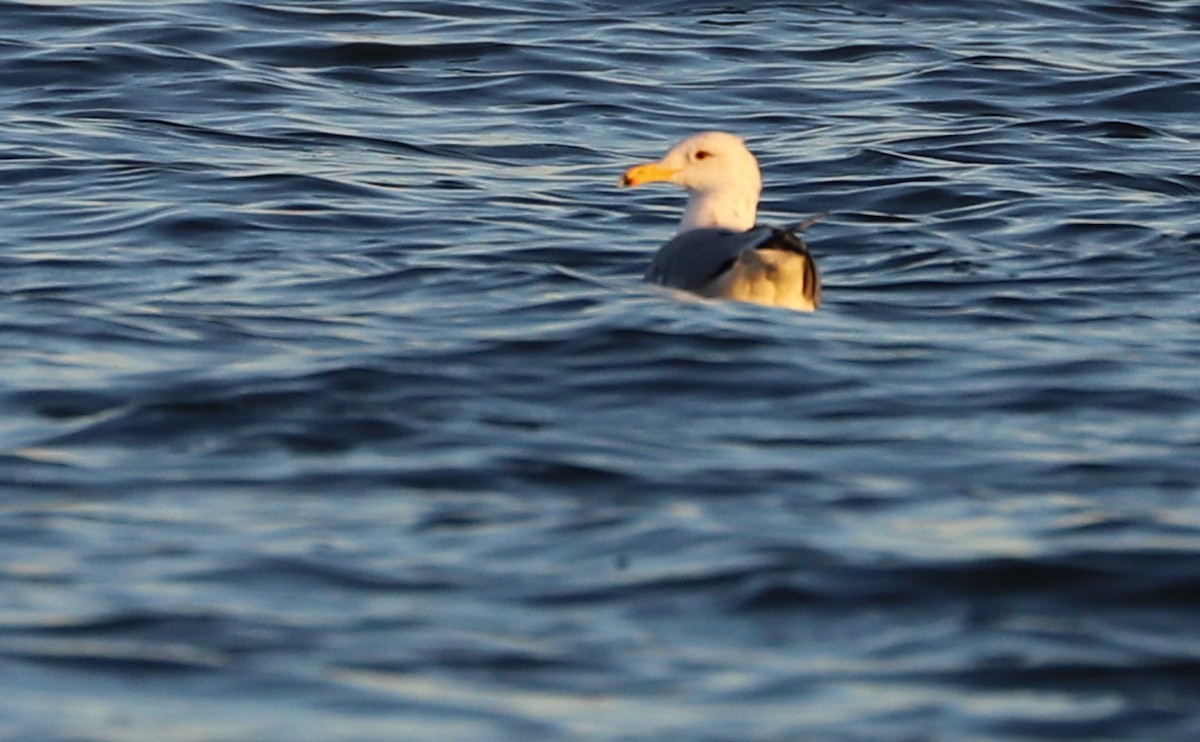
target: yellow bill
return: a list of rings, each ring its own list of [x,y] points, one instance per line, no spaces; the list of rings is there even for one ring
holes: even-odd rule
[[[626,171],[620,179],[620,186],[625,187],[636,187],[650,182],[669,181],[675,176],[678,171],[655,162],[635,166]]]

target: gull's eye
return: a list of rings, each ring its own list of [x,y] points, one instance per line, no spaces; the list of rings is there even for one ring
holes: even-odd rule
[[[704,160],[713,155],[709,152],[704,150],[701,150],[696,152],[694,156],[696,160]]]

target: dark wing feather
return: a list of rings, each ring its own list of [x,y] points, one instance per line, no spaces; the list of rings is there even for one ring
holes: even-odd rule
[[[746,232],[733,232],[728,230],[707,228],[688,231],[677,235],[659,249],[645,275],[646,281],[691,292],[700,291],[711,281],[730,267],[744,249],[755,249],[759,242],[769,238],[772,232],[771,227],[757,227]]]
[[[819,285],[815,264],[806,245],[798,233],[790,229],[767,226],[758,226],[745,232],[709,228],[692,230],[676,235],[659,250],[645,274],[645,281],[693,292],[701,291],[713,280],[730,268],[746,249],[760,250],[767,249],[784,250],[808,256],[810,269],[813,274],[809,285]]]

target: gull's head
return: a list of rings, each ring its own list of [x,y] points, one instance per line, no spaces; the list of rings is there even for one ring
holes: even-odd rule
[[[688,137],[670,149],[661,160],[632,167],[623,174],[620,185],[631,187],[659,181],[671,182],[686,189],[689,194],[689,203],[680,227],[680,232],[702,227],[717,227],[743,232],[754,226],[762,184],[758,162],[740,137],[724,132],[710,131]]]

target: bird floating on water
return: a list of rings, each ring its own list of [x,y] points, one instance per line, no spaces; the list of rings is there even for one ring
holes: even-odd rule
[[[813,219],[784,227],[756,226],[757,212],[762,183],[758,162],[739,137],[725,132],[713,131],[692,135],[671,148],[660,161],[635,166],[626,171],[619,182],[624,187],[635,187],[649,182],[667,181],[687,189],[689,200],[676,235],[659,249],[645,275],[647,281],[709,297],[735,300],[813,312],[821,302],[821,287],[816,263],[799,234]]]

